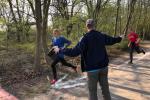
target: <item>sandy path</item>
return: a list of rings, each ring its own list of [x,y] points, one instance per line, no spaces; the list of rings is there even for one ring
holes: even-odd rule
[[[115,58],[110,62],[109,71],[109,78],[110,88],[112,100],[150,100],[150,48],[149,50],[150,46],[149,43],[146,50],[147,51],[145,55],[141,54],[135,54],[134,59],[134,64],[130,65],[129,63],[128,65],[128,55],[125,55],[120,58]],[[64,89],[49,89],[49,91],[47,93],[35,96],[34,98],[26,99],[24,100],[88,100],[88,96],[87,85],[83,86],[79,86],[74,88]],[[100,100],[102,100],[101,97],[100,89],[99,87],[98,92]],[[82,82],[86,82],[85,80]]]

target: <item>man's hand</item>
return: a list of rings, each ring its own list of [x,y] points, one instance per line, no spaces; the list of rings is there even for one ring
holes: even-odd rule
[[[125,34],[123,34],[119,36],[123,39],[124,37],[125,39]]]
[[[58,47],[59,46],[55,46],[53,47],[52,47],[55,53],[57,54],[60,50]]]
[[[48,56],[50,56],[50,57],[54,55],[55,53],[53,48],[49,50],[51,51],[48,52]]]

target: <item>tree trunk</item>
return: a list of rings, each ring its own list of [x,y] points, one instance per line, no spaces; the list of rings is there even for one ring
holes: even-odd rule
[[[127,25],[126,23],[124,34],[127,35],[127,31],[131,20],[132,18],[132,16],[134,12],[134,7],[136,3],[137,0],[131,0],[130,3],[130,10],[129,15],[127,21]]]
[[[119,16],[120,4],[121,0],[117,0],[117,10],[116,21],[115,28],[115,32],[114,36],[116,36],[118,28],[118,22]]]
[[[111,0],[104,0],[106,1],[101,0],[97,0],[96,5],[94,1],[90,0],[86,0],[84,1],[86,6],[87,6],[88,17],[91,18],[93,18],[95,22],[95,29],[97,27],[98,19],[100,16],[100,15],[102,8],[106,6],[106,4]]]
[[[48,55],[47,56],[49,49],[48,51],[47,40],[47,26],[48,16],[48,12],[50,4],[50,1],[52,0],[46,0],[44,1],[43,14],[43,21],[42,19],[43,23],[43,27],[42,32],[43,30],[42,34],[43,32],[42,37],[42,43],[45,56],[45,59],[48,64],[50,64],[50,59]]]
[[[42,20],[41,5],[41,0],[35,0],[35,8],[36,22],[37,33],[36,36],[36,42],[35,53],[34,66],[36,71],[41,71],[40,63],[41,59],[41,43],[42,29]]]
[[[145,39],[146,31],[148,28],[148,21],[149,23],[148,16],[148,7],[146,3],[144,1],[144,13],[143,17],[144,15],[143,26],[143,41]]]
[[[17,23],[17,22],[14,12],[12,2],[11,0],[7,0],[9,4],[10,10],[11,11],[14,22]]]

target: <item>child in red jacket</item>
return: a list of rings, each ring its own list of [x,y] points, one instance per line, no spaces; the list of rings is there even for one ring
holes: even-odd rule
[[[129,32],[128,37],[129,42],[128,46],[130,49],[130,60],[129,64],[130,64],[134,63],[132,62],[133,60],[133,55],[134,49],[138,54],[141,53],[145,54],[145,53],[144,49],[139,46],[140,40],[140,39],[137,33],[136,33],[131,29],[129,29],[130,34]]]

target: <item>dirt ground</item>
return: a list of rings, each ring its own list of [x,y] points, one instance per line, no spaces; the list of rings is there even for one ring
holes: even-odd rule
[[[110,89],[112,100],[150,100],[150,72],[150,42],[144,42],[143,46],[146,50],[146,54],[145,55],[141,54],[134,54],[134,59],[133,64],[128,64],[128,54],[126,53],[122,55],[117,55],[112,57],[114,58],[110,60],[109,71],[109,77]],[[77,82],[79,83],[85,83],[85,85],[80,85],[75,87],[69,88],[60,88],[62,89],[57,88],[53,88],[49,83],[47,79],[47,75],[41,75],[43,76],[36,77],[30,80],[28,80],[10,85],[4,86],[4,88],[21,100],[88,100],[88,93],[86,81],[85,79],[83,80]],[[79,78],[82,76],[86,76],[86,74],[80,74],[76,75],[75,73],[71,73],[70,71],[63,70],[62,71],[60,67],[59,77],[63,77],[66,73],[69,75],[63,82],[69,82],[69,80],[76,80],[74,79]],[[102,100],[102,97],[100,87],[98,89],[98,96],[100,100]]]

